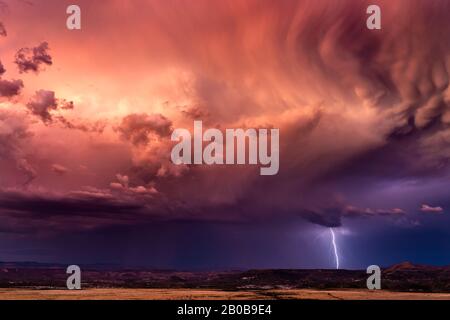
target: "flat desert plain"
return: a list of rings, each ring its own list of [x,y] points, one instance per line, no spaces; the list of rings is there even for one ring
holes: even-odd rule
[[[235,291],[210,290],[192,289],[97,289],[75,290],[46,290],[24,289],[0,289],[0,300],[254,300],[301,299],[336,300],[450,300],[450,293],[420,293],[404,292],[357,290],[317,290],[303,289],[273,290]]]

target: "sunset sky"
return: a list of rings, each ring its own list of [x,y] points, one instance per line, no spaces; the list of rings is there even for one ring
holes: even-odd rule
[[[185,269],[263,268],[334,268],[329,229],[335,229],[342,268],[364,268],[370,264],[387,265],[407,260],[427,264],[450,264],[450,18],[450,1],[402,0],[391,1],[238,0],[0,0],[0,261],[33,261],[71,263],[111,263]],[[205,128],[280,128],[280,172],[275,176],[260,176],[259,167],[243,165],[177,166],[170,161],[171,133],[176,128],[192,129],[194,120],[202,120]],[[73,3],[81,7],[82,30],[66,29],[66,7]],[[367,5],[378,4],[382,11],[382,30],[366,29]]]

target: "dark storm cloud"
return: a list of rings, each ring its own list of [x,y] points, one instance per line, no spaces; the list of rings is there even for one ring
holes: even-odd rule
[[[0,189],[0,217],[6,224],[21,226],[22,233],[33,233],[37,231],[44,233],[58,233],[65,230],[73,230],[94,229],[110,226],[138,225],[144,223],[168,221],[208,221],[203,218],[189,217],[188,211],[181,212],[177,209],[184,210],[183,206],[175,204],[169,204],[162,199],[149,197],[149,188],[139,187],[128,187],[124,190],[119,191],[87,187],[82,190],[65,193],[55,193],[31,188],[27,190],[15,189]]]
[[[143,206],[130,202],[122,201],[113,197],[109,194],[105,193],[88,191],[78,192],[60,196],[56,195],[42,194],[30,192],[24,192],[17,190],[5,190],[0,195],[2,200],[1,208],[6,211],[28,213],[33,216],[36,212],[36,217],[44,218],[52,216],[76,215],[85,216],[101,216],[105,214],[114,212],[117,218],[121,215],[141,209]]]
[[[21,73],[25,73],[30,71],[37,72],[41,70],[44,65],[52,65],[52,57],[48,54],[49,47],[47,42],[42,42],[39,46],[32,48],[22,48],[17,52],[15,57],[15,61]]]
[[[365,148],[344,151],[343,161],[330,152],[330,166],[326,166],[327,159],[321,158],[319,162],[309,162],[306,170],[302,172],[298,167],[290,173],[308,182],[309,172],[315,172],[321,163],[325,168],[312,179],[317,183],[334,185],[320,195],[312,195],[319,202],[328,202],[333,193],[363,189],[387,180],[445,176],[449,174],[450,155],[448,151],[450,138],[449,66],[450,42],[448,37],[444,39],[441,32],[450,33],[447,14],[450,4],[445,1],[438,1],[431,4],[417,0],[408,12],[409,19],[396,20],[394,12],[404,17],[392,7],[386,5],[383,24],[390,31],[368,32],[361,22],[364,3],[343,7],[342,20],[328,19],[320,6],[312,12],[323,15],[320,25],[314,24],[315,14],[302,16],[301,25],[295,32],[298,66],[304,65],[300,61],[309,61],[327,77],[327,81],[334,81],[338,84],[330,84],[330,88],[342,87],[341,93],[357,99],[358,103],[375,110],[380,120],[378,128],[371,128],[375,131],[379,129],[380,144],[367,144]],[[341,217],[370,216],[383,215],[393,217],[406,214],[401,208],[389,209],[329,208],[325,205],[317,205],[317,209],[307,209],[308,201],[303,199],[306,209],[301,214],[311,222],[327,226],[340,226]],[[355,138],[350,136],[345,140],[338,142],[341,148],[347,148]],[[317,135],[313,146],[327,143]],[[295,158],[294,152],[287,150],[284,154],[287,159]],[[302,148],[302,152],[308,156],[312,149]],[[284,138],[295,144],[295,140],[285,134]],[[325,127],[320,125],[313,133],[321,130]],[[411,21],[422,21],[412,26]],[[349,183],[341,190],[344,181]],[[305,196],[310,193],[301,189]],[[305,142],[310,134],[306,133]],[[403,4],[399,3],[397,9]]]
[[[21,90],[23,89],[24,85],[22,80],[4,80],[0,79],[0,97],[3,97],[10,98],[20,94]]]
[[[150,140],[149,135],[154,134],[160,137],[166,137],[170,135],[172,123],[169,119],[159,114],[154,114],[150,115],[146,114],[132,114],[123,118],[121,124],[116,129],[124,139],[131,142],[135,145],[144,145],[148,144]]]
[[[125,224],[137,220],[137,215],[141,213],[145,207],[137,202],[124,200],[115,198],[108,194],[97,191],[95,192],[90,191],[76,192],[64,195],[59,195],[48,193],[42,193],[30,191],[12,190],[0,190],[0,217],[5,220],[18,225],[33,227],[26,232],[34,232],[36,227],[45,232],[56,232],[67,229],[82,229],[89,226],[101,227],[106,225]]]
[[[315,224],[327,227],[340,227],[342,224],[342,218],[367,218],[379,216],[395,220],[398,219],[403,219],[407,214],[404,210],[399,208],[385,209],[361,208],[351,205],[343,203],[337,203],[333,206],[327,206],[322,208],[310,209],[306,209],[299,212],[298,215]]]
[[[342,214],[341,210],[337,209],[329,209],[325,209],[318,211],[310,211],[306,210],[298,215],[310,222],[319,225],[330,228],[339,227],[342,225]]]
[[[364,106],[375,112],[379,120],[375,126],[358,130],[358,122],[349,122],[339,114],[341,110],[331,101],[324,102],[318,117],[303,126],[282,127],[281,164],[280,174],[269,185],[252,178],[244,182],[234,176],[236,184],[219,174],[214,175],[226,191],[210,186],[203,188],[197,184],[195,190],[200,193],[228,201],[258,201],[275,211],[283,206],[314,223],[326,226],[339,226],[342,217],[401,216],[405,214],[404,209],[365,209],[327,205],[338,192],[347,193],[374,185],[386,178],[411,178],[415,176],[446,174],[450,160],[448,149],[450,117],[448,57],[450,53],[450,40],[441,36],[450,32],[447,13],[450,9],[450,3],[439,0],[432,5],[417,1],[410,8],[407,20],[402,10],[405,2],[390,5],[383,9],[383,29],[379,32],[368,31],[364,25],[366,3],[344,1],[328,12],[325,5],[299,5],[286,11],[287,7],[276,6],[271,21],[271,30],[282,46],[269,49],[278,52],[289,52],[279,59],[289,59],[287,75],[299,75],[315,70],[321,86],[334,91],[333,99],[338,97],[355,112]],[[226,101],[226,86],[214,92],[214,80],[203,79],[198,92],[201,101],[213,106],[220,100]],[[358,136],[362,137],[374,134],[378,139],[362,141],[357,145]],[[339,189],[342,180],[354,182],[345,191]],[[222,114],[209,107],[213,118]],[[252,192],[267,195],[269,198],[252,196]],[[276,19],[283,16],[289,28]],[[264,210],[255,205],[254,210],[264,215]],[[199,114],[194,112],[183,112],[188,116]],[[234,186],[238,195],[229,191]],[[242,104],[242,113],[249,110]],[[199,169],[196,182],[201,181]],[[321,192],[312,191],[320,186]],[[333,107],[339,110],[333,115]],[[380,208],[385,207],[380,199]],[[241,211],[252,210],[251,206]],[[251,69],[254,75],[259,71]]]
[[[384,12],[383,20],[384,28],[379,32],[368,31],[364,25],[366,4],[346,1],[336,4],[335,10],[328,10],[327,4],[291,3],[281,6],[268,4],[267,12],[274,12],[266,22],[272,35],[255,52],[272,52],[278,60],[287,62],[265,70],[269,82],[266,87],[246,87],[244,83],[236,83],[233,77],[199,74],[194,77],[193,106],[182,107],[182,116],[192,120],[199,117],[226,125],[229,118],[235,127],[244,127],[253,120],[252,114],[261,112],[264,124],[281,124],[280,173],[268,181],[254,175],[252,168],[197,168],[189,167],[174,179],[174,175],[166,175],[160,159],[169,157],[160,150],[137,150],[138,160],[127,174],[131,183],[136,180],[151,181],[157,179],[159,191],[172,202],[173,210],[188,219],[192,217],[213,218],[223,214],[232,217],[240,216],[251,219],[296,215],[316,224],[328,227],[340,226],[343,218],[383,216],[394,219],[404,217],[407,213],[400,206],[386,209],[382,198],[377,208],[365,208],[353,206],[345,199],[335,204],[336,194],[347,194],[367,188],[387,177],[408,177],[427,171],[433,174],[442,172],[449,157],[445,150],[446,136],[426,142],[437,134],[446,133],[448,125],[448,67],[446,60],[450,51],[450,42],[442,40],[442,34],[450,31],[446,13],[450,8],[449,2],[437,1],[432,6],[417,2],[408,19],[398,19],[405,1],[394,5]],[[117,130],[123,138],[137,146],[152,145],[150,136],[167,137],[173,122],[160,115],[133,114],[124,118]],[[214,52],[222,59],[199,62],[200,69],[229,70],[239,79],[258,77],[260,69],[269,58],[265,55],[251,54],[251,60],[246,60],[246,51],[242,47],[234,48],[242,57],[238,64],[227,47],[208,39],[221,50]],[[276,123],[278,114],[266,115],[264,111],[279,103],[280,115],[287,109],[301,109],[303,104],[298,101],[288,103],[286,97],[298,91],[305,94],[307,100],[308,90],[298,86],[277,88],[278,83],[300,83],[303,73],[308,73],[313,83],[330,91],[332,98],[310,107],[314,110],[310,118],[293,113]],[[186,41],[176,28],[172,33],[181,51],[195,52],[195,41]],[[270,100],[262,103],[247,93],[267,89],[274,92]],[[363,113],[361,119],[351,120],[363,106],[375,114],[369,123]],[[242,38],[230,31],[226,39],[231,42],[238,39],[245,43],[252,43],[250,39]],[[353,182],[351,187],[344,189],[339,182],[345,179]],[[238,21],[251,37],[254,28],[245,29],[245,22]],[[190,20],[179,19],[180,24],[188,28]],[[123,184],[114,181],[112,187],[123,188]],[[348,114],[340,105],[348,106]],[[412,36],[404,37],[405,31]]]
[[[186,61],[188,73],[192,72],[192,106],[183,107],[181,113],[186,118],[206,117],[212,122],[235,127],[247,127],[249,123],[265,127],[279,125],[281,134],[280,171],[276,177],[262,179],[251,167],[230,168],[208,167],[176,167],[162,161],[169,158],[170,146],[166,141],[153,143],[152,139],[168,138],[174,121],[160,114],[132,114],[123,118],[116,130],[123,139],[133,144],[135,154],[131,168],[120,170],[122,178],[109,185],[118,199],[125,196],[137,200],[148,188],[149,182],[155,182],[157,189],[170,205],[157,205],[158,211],[172,219],[181,216],[185,219],[213,219],[222,218],[265,219],[294,215],[323,226],[332,227],[341,225],[343,217],[402,216],[406,213],[400,208],[385,209],[382,198],[375,209],[351,206],[349,201],[333,202],[340,194],[351,195],[353,191],[364,191],[384,178],[409,177],[418,172],[443,173],[449,160],[447,135],[450,118],[448,111],[448,66],[449,42],[441,36],[450,32],[447,13],[450,8],[448,1],[418,2],[413,6],[402,0],[383,8],[383,29],[378,32],[365,29],[366,2],[343,1],[334,3],[330,10],[329,4],[310,1],[282,3],[268,2],[258,6],[258,13],[252,10],[253,3],[244,11],[240,6],[220,5],[214,12],[213,18],[204,17],[186,9],[186,15],[180,15],[170,6],[158,8],[165,32]],[[56,98],[48,93],[28,103],[28,108],[45,122],[53,120],[52,114],[57,108]],[[35,54],[29,50],[22,53],[23,70],[39,70],[39,64],[33,64]],[[225,29],[217,37],[218,21],[229,21],[237,28]],[[209,28],[198,30],[192,27],[192,19],[201,19]],[[341,180],[352,180],[351,187],[342,188]],[[76,128],[73,122],[60,121],[68,127]],[[45,66],[45,58],[36,60]],[[404,6],[411,8],[405,16]],[[191,33],[194,37],[186,37],[187,30]],[[204,52],[205,42],[210,51]],[[259,42],[261,34],[268,34]]]

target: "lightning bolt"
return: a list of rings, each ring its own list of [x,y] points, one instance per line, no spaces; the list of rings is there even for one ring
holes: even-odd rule
[[[336,243],[335,234],[332,228],[329,229],[331,234],[332,243],[334,250],[335,259],[336,265],[336,269],[339,269],[339,257]]]

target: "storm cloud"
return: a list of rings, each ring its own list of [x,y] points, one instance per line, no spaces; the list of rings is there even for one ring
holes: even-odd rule
[[[289,1],[277,2],[249,0],[237,3],[229,1],[199,1],[194,5],[181,1],[169,1],[163,4],[150,1],[140,5],[130,4],[125,9],[120,1],[112,1],[110,6],[99,11],[99,21],[92,21],[92,35],[99,41],[85,44],[78,52],[79,43],[62,35],[51,39],[54,57],[68,73],[47,72],[48,81],[77,103],[77,115],[85,115],[92,124],[104,116],[109,124],[101,127],[102,136],[88,136],[95,131],[92,126],[60,116],[61,106],[52,89],[38,91],[24,106],[47,126],[38,130],[55,146],[49,164],[63,163],[72,169],[90,163],[75,182],[60,181],[62,177],[45,177],[46,189],[65,187],[75,191],[87,185],[106,191],[112,197],[124,197],[149,203],[169,219],[219,219],[237,221],[301,218],[323,227],[339,227],[345,219],[383,217],[387,219],[403,219],[419,207],[404,196],[393,199],[385,194],[373,200],[370,195],[391,188],[398,192],[420,193],[404,187],[405,182],[428,180],[449,175],[449,66],[450,42],[441,36],[450,32],[447,14],[450,8],[448,1],[413,1],[379,2],[383,12],[383,28],[374,32],[365,26],[367,1],[318,2],[314,1]],[[252,166],[175,166],[170,161],[171,142],[169,138],[173,128],[191,128],[193,120],[204,120],[205,128],[280,128],[280,170],[278,175],[264,180]],[[53,63],[46,41],[37,47],[20,49],[15,57],[21,72],[36,72]],[[65,131],[48,125],[55,122],[87,136],[82,138],[74,133],[64,140]],[[73,149],[84,151],[66,159],[62,139]],[[106,145],[113,151],[107,156],[100,153]],[[115,206],[102,210],[114,215]],[[112,158],[127,159],[111,165]],[[125,21],[118,28],[116,20]]]

